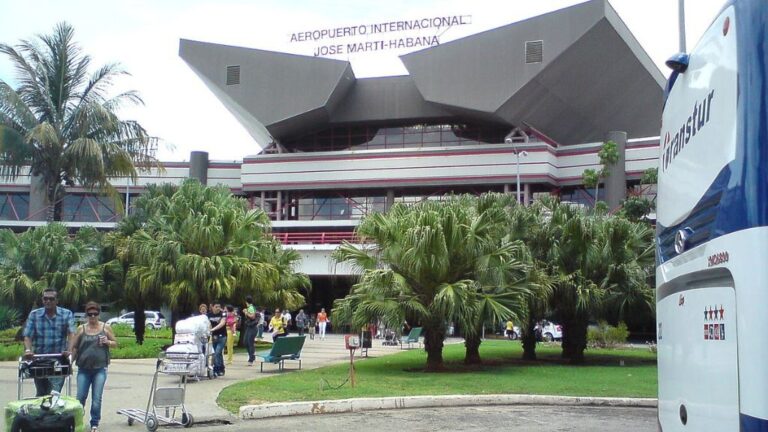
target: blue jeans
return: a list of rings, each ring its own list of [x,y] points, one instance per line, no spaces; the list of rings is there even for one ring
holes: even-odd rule
[[[226,345],[227,338],[226,334],[219,337],[213,336],[212,341],[212,346],[214,351],[213,360],[213,369],[214,373],[224,373],[225,371],[223,352]]]
[[[257,329],[254,327],[245,327],[245,343],[248,354],[248,362],[252,364],[255,360],[255,349],[254,344],[257,333]]]
[[[258,325],[257,326],[257,331],[256,338],[258,339],[262,339],[263,335],[264,325],[260,325],[262,324]]]
[[[98,426],[101,416],[101,410],[103,391],[107,376],[107,368],[87,369],[79,368],[77,378],[77,398],[83,407],[85,406],[89,391],[92,387],[92,402],[90,412],[90,423],[91,427]]]
[[[61,392],[63,387],[64,381],[64,377],[52,377],[48,378],[35,378],[34,382],[36,389],[36,397],[38,397],[50,395],[52,391]]]

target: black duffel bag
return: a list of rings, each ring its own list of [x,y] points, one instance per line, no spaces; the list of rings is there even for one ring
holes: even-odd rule
[[[15,418],[11,427],[12,432],[75,432],[75,419],[73,413],[59,413],[48,411],[39,414],[23,413],[18,413]]]

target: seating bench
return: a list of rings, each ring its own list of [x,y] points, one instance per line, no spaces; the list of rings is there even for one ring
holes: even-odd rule
[[[255,353],[256,356],[262,359],[260,366],[260,372],[263,372],[263,363],[269,363],[278,364],[279,371],[284,370],[284,360],[295,360],[299,362],[299,369],[301,369],[301,361],[300,356],[306,337],[307,336],[284,336],[277,339],[273,344],[271,349]]]
[[[411,344],[417,343],[421,347],[420,339],[422,331],[422,327],[414,327],[406,337],[402,339],[400,344],[402,350],[404,345],[404,344],[408,344],[408,348],[411,348]]]

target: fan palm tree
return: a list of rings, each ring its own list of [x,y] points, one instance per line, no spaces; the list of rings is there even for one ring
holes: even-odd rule
[[[563,357],[568,358],[573,364],[583,363],[583,352],[586,347],[586,335],[589,318],[600,306],[605,293],[604,287],[595,280],[600,262],[598,243],[599,225],[599,215],[588,215],[580,209],[570,205],[553,201],[548,227],[548,236],[552,246],[548,254],[549,272],[553,288],[552,306],[563,325]]]
[[[486,194],[474,199],[468,200],[467,205],[475,205],[477,214],[482,216],[487,222],[486,244],[483,253],[479,256],[472,278],[475,282],[474,298],[472,302],[476,307],[468,308],[469,316],[457,317],[465,338],[465,364],[478,364],[482,362],[479,351],[483,327],[488,323],[496,324],[511,319],[518,321],[524,316],[526,302],[533,292],[530,276],[531,269],[531,258],[528,249],[520,239],[515,238],[510,226],[510,215],[523,209],[511,195],[503,194]]]
[[[356,328],[380,319],[391,327],[399,327],[404,319],[423,326],[428,370],[437,370],[443,367],[442,349],[448,321],[457,320],[469,335],[476,333],[483,320],[515,313],[516,295],[523,289],[517,281],[524,266],[516,255],[521,246],[501,237],[493,216],[478,211],[477,200],[467,197],[449,199],[445,202],[427,201],[412,206],[396,205],[386,214],[378,213],[366,217],[357,228],[358,237],[364,240],[363,246],[345,243],[334,252],[334,258],[351,264],[361,271],[361,277],[348,296],[335,302],[334,314],[338,319],[349,322]],[[514,285],[514,290],[490,282]]]
[[[98,255],[101,236],[95,229],[89,227],[81,228],[74,237],[70,236],[65,226],[54,223],[30,229],[20,234],[16,234],[9,230],[0,230],[0,298],[12,305],[26,315],[34,306],[45,288],[52,287],[58,291],[61,304],[76,306],[84,303],[86,299],[97,298],[103,284],[102,273]]]
[[[143,227],[146,222],[159,211],[178,190],[177,186],[166,183],[160,185],[150,184],[142,194],[133,201],[132,212],[120,221],[116,230],[106,235],[103,242],[102,259],[105,263],[105,284],[114,294],[112,298],[121,298],[134,312],[134,335],[138,344],[143,344],[145,331],[145,308],[147,304],[162,304],[162,300],[153,292],[142,292],[137,289],[138,283],[131,284],[132,290],[128,290],[127,277],[131,264],[128,253],[128,241],[131,236]]]
[[[538,322],[542,320],[548,312],[553,290],[550,276],[548,272],[549,266],[548,256],[552,248],[552,239],[548,234],[549,217],[552,200],[545,198],[539,200],[529,207],[517,206],[510,208],[508,231],[512,237],[525,243],[531,256],[531,267],[528,272],[528,279],[529,293],[525,298],[524,314],[520,317],[521,339],[523,350],[523,360],[535,360],[537,339],[535,328]]]
[[[603,312],[614,311],[621,320],[631,309],[634,313],[640,307],[653,310],[653,294],[648,284],[648,280],[653,264],[652,230],[645,224],[632,222],[622,217],[595,213],[589,216],[581,210],[567,204],[555,203],[552,207],[548,233],[552,246],[548,257],[550,264],[549,270],[553,286],[552,306],[563,325],[563,355],[573,363],[583,363],[589,318]]]
[[[140,229],[128,238],[126,258],[130,263],[126,278],[126,290],[146,298],[157,296],[167,301],[173,312],[173,325],[179,316],[191,313],[196,303],[220,299],[242,299],[249,294],[262,299],[280,299],[287,308],[299,306],[305,302],[298,290],[308,282],[308,278],[295,274],[293,268],[300,256],[286,252],[269,233],[269,220],[261,210],[247,211],[244,201],[233,197],[226,187],[205,187],[195,180],[188,180],[169,198],[162,196],[151,202],[155,210]]]
[[[19,84],[15,90],[8,82],[0,80],[0,176],[13,179],[29,169],[29,173],[42,179],[48,206],[47,220],[52,221],[61,219],[61,203],[67,186],[77,185],[107,193],[113,196],[118,207],[117,193],[108,180],[117,177],[136,178],[136,169],[155,163],[156,139],[150,137],[142,126],[135,121],[119,119],[117,112],[127,104],[141,104],[142,100],[136,92],[130,90],[110,97],[109,90],[117,77],[127,74],[116,64],[110,64],[97,68],[90,76],[91,60],[74,41],[74,28],[66,23],[59,23],[51,35],[39,35],[35,41],[22,40],[17,46],[0,44],[0,52],[8,57],[16,68]]]
[[[599,273],[605,277],[601,283],[606,289],[606,296],[604,300],[604,314],[615,316],[617,321],[626,321],[630,316],[637,315],[640,311],[653,312],[655,305],[654,291],[649,283],[653,275],[655,261],[653,237],[653,230],[644,222],[635,222],[619,217],[613,217],[604,219],[601,229],[601,262],[605,267]]]

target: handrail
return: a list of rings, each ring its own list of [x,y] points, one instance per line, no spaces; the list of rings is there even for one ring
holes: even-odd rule
[[[348,231],[350,232],[274,232],[271,234],[283,244],[341,244],[344,240],[353,243],[359,243],[359,240],[354,232]]]

